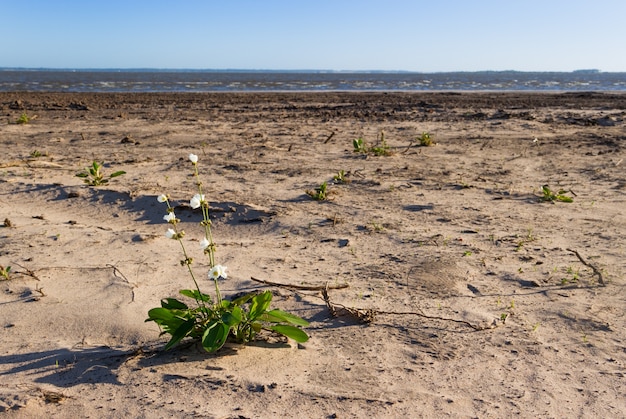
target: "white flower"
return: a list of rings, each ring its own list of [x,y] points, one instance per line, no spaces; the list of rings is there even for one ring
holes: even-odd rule
[[[198,160],[198,156],[194,154],[190,154],[189,156],[189,160],[194,164],[196,164]]]
[[[203,194],[197,194],[193,196],[193,197],[190,201],[190,205],[192,209],[196,209],[201,206],[201,205],[205,198]]]
[[[164,220],[169,223],[173,222],[175,219],[176,221],[176,217],[173,211],[171,211],[163,217]]]
[[[171,239],[175,238],[176,235],[176,231],[170,228],[165,232],[166,237]]]
[[[216,280],[220,278],[225,279],[227,278],[226,269],[228,269],[224,266],[220,265],[216,265],[209,271],[208,277],[212,280]]]
[[[168,199],[166,195],[164,194],[162,194],[157,197],[158,202],[163,203],[167,202]]]
[[[210,244],[209,240],[207,238],[203,238],[200,242],[200,245],[202,249],[206,249]]]

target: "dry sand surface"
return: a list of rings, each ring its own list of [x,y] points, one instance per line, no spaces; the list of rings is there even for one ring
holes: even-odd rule
[[[117,418],[195,417],[206,418],[513,417],[546,418],[582,417],[615,418],[626,416],[626,295],[624,291],[626,264],[626,95],[593,93],[413,93],[73,94],[0,93],[0,224],[0,265],[13,267],[8,280],[0,280],[0,410],[4,417]],[[155,198],[167,192],[179,206],[190,249],[197,249],[200,214],[184,207],[194,192],[188,153],[199,154],[201,175],[211,204],[219,262],[230,269],[221,291],[226,295],[269,288],[274,292],[274,306],[308,318],[310,341],[301,345],[273,338],[246,346],[231,344],[212,356],[193,344],[163,353],[164,342],[155,323],[144,323],[148,310],[192,283],[179,263],[181,256],[177,243],[165,237],[164,207]],[[75,175],[95,159],[104,163],[106,174],[122,169],[128,173],[101,187],[87,187]],[[320,286],[347,283],[350,287],[328,291],[335,318],[319,292],[260,284],[251,277],[288,285]],[[374,146],[382,131],[392,154],[388,156],[354,153],[352,141],[359,137]],[[573,198],[572,203],[540,201],[542,184]],[[328,181],[329,200],[317,202],[305,193]],[[425,148],[415,139],[428,131],[436,144]],[[343,169],[349,183],[337,184],[332,177]],[[14,123],[24,112],[33,119],[27,124]]]

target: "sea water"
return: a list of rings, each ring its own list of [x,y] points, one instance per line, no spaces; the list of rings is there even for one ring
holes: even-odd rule
[[[0,91],[79,92],[239,92],[302,91],[626,91],[626,73],[611,73],[589,70],[570,72],[526,72],[504,71],[423,73],[405,72],[348,72],[326,71],[265,71],[185,70],[62,70],[40,69],[0,69]]]

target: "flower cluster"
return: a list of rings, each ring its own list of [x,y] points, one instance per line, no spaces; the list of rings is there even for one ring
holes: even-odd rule
[[[201,182],[197,181],[197,185],[199,192],[192,197],[189,204],[192,209],[203,208],[203,220],[200,225],[205,226],[205,236],[200,242],[200,247],[209,257],[209,261],[210,269],[208,275],[209,279],[214,281],[227,278],[226,267],[216,264],[214,257],[215,244],[213,243],[210,229],[209,206],[202,191],[202,186]],[[180,241],[185,257],[185,261],[191,261],[192,259],[188,257],[183,243],[181,240],[184,236],[184,231],[178,230],[177,225],[180,221],[176,216],[173,208],[167,195],[162,194],[157,197],[157,201],[167,205],[167,213],[162,217],[166,222],[172,224],[172,227],[168,228],[165,235],[168,238]],[[198,161],[198,156],[190,153],[189,158],[194,167],[194,177],[198,177],[197,165]],[[217,289],[217,281],[215,284]],[[193,278],[193,271],[191,273]],[[219,296],[219,290],[217,292]]]

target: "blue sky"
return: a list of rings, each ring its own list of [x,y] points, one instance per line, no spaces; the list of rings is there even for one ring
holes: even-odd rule
[[[79,0],[32,0],[28,1],[0,0],[0,67],[99,68],[290,69],[447,71],[511,70],[528,71],[566,71],[595,68],[605,71],[626,71],[626,1],[622,0],[527,0],[523,1],[491,0],[306,0],[189,0],[185,1],[139,0]]]

